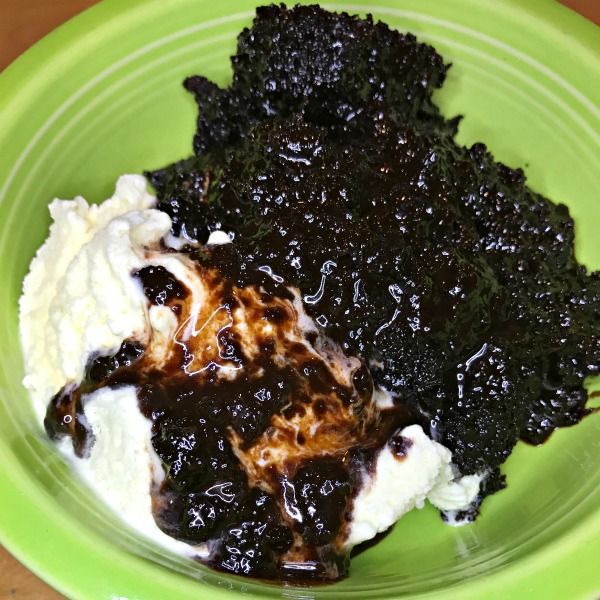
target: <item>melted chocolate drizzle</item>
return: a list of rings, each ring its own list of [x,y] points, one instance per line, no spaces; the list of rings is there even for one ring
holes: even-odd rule
[[[256,270],[256,284],[240,288],[225,277],[212,263],[222,253],[219,247],[204,247],[202,263],[195,266],[199,280],[211,291],[200,310],[192,300],[192,293],[161,266],[150,266],[135,273],[150,304],[173,312],[177,316],[179,333],[192,323],[194,332],[175,336],[160,361],[152,340],[145,350],[126,342],[116,355],[91,360],[84,383],[75,390],[67,388],[50,404],[47,419],[49,436],[71,435],[80,455],[94,443],[83,419],[72,419],[78,429],[59,428],[65,407],[83,413],[82,396],[105,386],[136,385],[142,413],[153,422],[153,446],[162,461],[167,476],[153,499],[155,518],[161,529],[175,538],[195,545],[207,543],[211,554],[206,562],[214,568],[267,579],[330,580],[345,576],[349,562],[344,542],[352,496],[361,482],[360,471],[371,468],[377,453],[394,430],[422,420],[419,414],[412,414],[402,405],[379,414],[371,403],[373,384],[367,367],[356,359],[350,366],[340,349],[311,329],[301,330],[293,302],[294,292],[274,282],[264,271]],[[347,381],[332,367],[336,363],[346,369]]]

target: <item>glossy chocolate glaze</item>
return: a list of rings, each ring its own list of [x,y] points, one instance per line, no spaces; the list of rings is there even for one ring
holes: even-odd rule
[[[330,580],[345,576],[349,559],[344,544],[353,495],[379,451],[396,429],[422,420],[401,406],[379,412],[371,401],[374,383],[361,360],[349,358],[332,342],[323,337],[302,312],[298,292],[280,284],[264,271],[257,271],[254,283],[241,288],[215,267],[232,246],[204,246],[200,263],[198,251],[190,251],[188,264],[200,283],[193,293],[160,266],[150,266],[135,273],[150,304],[174,312],[178,322],[166,348],[157,337],[144,351],[127,342],[114,357],[99,357],[90,362],[85,382],[74,390],[67,388],[49,405],[47,432],[53,437],[71,434],[81,456],[93,441],[80,416],[88,394],[103,386],[136,385],[142,413],[153,422],[153,445],[163,463],[167,475],[161,487],[153,493],[155,519],[163,531],[180,540],[209,546],[210,555],[206,562],[215,568],[266,579]],[[63,429],[65,407],[78,412],[73,419],[78,428]]]
[[[460,148],[448,137],[410,127],[388,129],[360,148],[347,148],[299,117],[263,122],[252,130],[241,145],[230,154],[206,196],[206,210],[198,210],[196,222],[210,230],[212,221],[235,239],[219,266],[242,286],[252,281],[257,268],[265,268],[302,289],[306,310],[348,354],[363,357],[375,380],[430,419],[432,435],[453,451],[455,461],[464,474],[496,469],[506,458],[519,438],[539,444],[557,427],[577,423],[586,412],[583,378],[597,371],[599,349],[596,328],[600,295],[598,273],[587,276],[572,254],[573,225],[564,207],[551,204],[525,187],[522,173],[494,163],[483,147]],[[172,200],[177,196],[162,173],[155,181],[160,196]]]
[[[363,357],[375,379],[429,419],[432,436],[450,448],[463,474],[497,470],[519,438],[535,444],[543,442],[554,429],[576,423],[587,413],[583,379],[598,372],[599,357],[600,277],[577,264],[573,250],[573,223],[565,206],[555,205],[526,187],[523,172],[495,162],[482,143],[469,149],[456,145],[453,136],[459,120],[443,121],[431,99],[431,92],[442,84],[447,68],[433,50],[380,25],[343,15],[337,17],[309,6],[286,11],[274,6],[260,9],[253,29],[240,35],[232,85],[222,90],[196,76],[185,83],[194,92],[200,108],[195,157],[149,175],[159,196],[159,207],[174,217],[174,232],[197,232],[200,242],[216,227],[228,231],[236,244],[231,276],[244,283],[258,266],[265,266],[302,290],[307,312],[350,354]],[[313,30],[322,33],[322,45],[314,39]],[[203,186],[188,185],[202,178]]]
[[[50,405],[46,427],[52,435],[71,435],[81,453],[90,442],[80,422],[82,389],[127,383],[138,385],[141,409],[153,422],[153,444],[168,474],[155,500],[158,525],[176,538],[211,546],[209,564],[217,569],[269,579],[329,580],[345,575],[348,560],[341,546],[360,476],[388,440],[400,459],[410,448],[396,432],[403,424],[418,423],[453,452],[453,460],[462,474],[487,473],[479,499],[458,518],[474,519],[481,499],[505,485],[499,469],[519,438],[538,445],[559,427],[575,424],[588,412],[583,380],[599,371],[600,274],[587,274],[574,258],[572,222],[566,209],[527,189],[523,172],[495,162],[482,143],[467,149],[453,141],[459,119],[445,121],[430,97],[443,82],[447,68],[436,51],[370,20],[328,13],[315,7],[270,7],[259,8],[253,28],[240,34],[232,84],[223,90],[199,75],[185,81],[200,107],[195,156],[148,175],[158,194],[158,207],[172,216],[174,233],[204,244],[213,230],[225,230],[234,243],[184,251],[211,290],[212,329],[189,343],[174,343],[165,362],[157,369],[151,347],[135,362],[124,364],[121,356],[93,360],[87,381],[77,390],[66,388]],[[168,307],[182,324],[191,315],[190,294],[167,274],[146,269],[137,274],[151,303]],[[393,411],[376,411],[368,401],[374,385],[384,386],[396,399]],[[331,370],[331,351],[338,361],[355,360],[350,382]],[[319,331],[298,333],[296,320],[301,309],[314,319]],[[252,345],[234,322],[237,308],[249,317]],[[308,434],[316,421],[326,423],[323,436]],[[213,359],[201,342],[220,351]],[[219,376],[223,370],[240,373],[230,379]]]
[[[303,325],[298,293],[278,283],[267,273],[257,270],[255,283],[240,288],[215,266],[233,246],[205,246],[201,263],[195,268],[208,293],[201,308],[190,300],[182,307],[174,342],[160,371],[156,372],[154,359],[146,360],[152,348],[132,367],[116,370],[107,381],[108,386],[131,381],[131,373],[137,374],[141,411],[153,421],[153,445],[167,469],[167,477],[155,499],[157,524],[173,537],[195,544],[207,542],[212,553],[207,561],[214,568],[267,579],[332,580],[347,574],[347,552],[343,546],[353,492],[361,482],[361,474],[394,430],[421,419],[401,406],[380,413],[371,402],[373,383],[361,360],[347,358],[340,349],[310,325]],[[162,297],[148,281],[149,268],[136,273],[151,298]],[[185,334],[191,323],[193,332]]]

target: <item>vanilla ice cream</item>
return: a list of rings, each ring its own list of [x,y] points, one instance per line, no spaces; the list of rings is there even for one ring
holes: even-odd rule
[[[127,174],[118,180],[114,196],[99,206],[89,205],[81,198],[71,201],[56,200],[49,206],[53,221],[49,237],[32,262],[20,303],[20,326],[26,369],[25,382],[41,424],[49,402],[60,392],[82,385],[88,364],[96,357],[114,355],[124,341],[133,340],[145,348],[145,360],[163,369],[183,347],[188,354],[184,369],[189,376],[209,366],[223,381],[235,381],[241,368],[219,344],[211,348],[211,340],[229,328],[235,328],[246,356],[256,358],[262,352],[255,344],[253,334],[272,341],[276,364],[295,360],[284,347],[291,344],[309,361],[323,365],[334,382],[350,388],[361,363],[324,338],[304,309],[298,292],[291,289],[289,300],[278,300],[269,310],[292,316],[282,335],[270,321],[253,318],[251,308],[261,302],[261,290],[237,290],[242,303],[234,310],[213,309],[211,281],[202,278],[189,257],[164,245],[172,222],[165,213],[154,209],[154,198],[147,191],[144,177]],[[164,468],[152,445],[152,421],[142,414],[134,385],[101,388],[82,397],[83,412],[79,417],[91,434],[84,456],[76,456],[68,437],[60,441],[61,450],[100,498],[134,528],[168,548],[200,558],[210,553],[208,544],[188,544],[166,535],[156,524],[152,497],[165,478]],[[352,503],[351,518],[340,541],[347,550],[385,530],[410,509],[423,506],[426,497],[441,510],[465,510],[479,493],[480,476],[471,476],[455,480],[450,451],[425,435],[419,424],[400,429],[378,453],[373,468],[359,468],[360,483]],[[344,422],[339,410],[324,416],[314,406],[291,416],[277,412],[267,430],[248,446],[234,430],[229,438],[252,486],[276,494],[277,483],[286,476],[282,466],[290,459],[302,462],[319,453],[335,453],[337,444],[354,444],[352,435],[343,441],[335,426]],[[172,311],[166,304],[150,304],[135,273],[150,266],[162,268],[192,293],[183,312]],[[385,390],[376,387],[370,391],[361,417],[367,422],[380,410],[391,410],[392,402]],[[286,501],[287,518],[303,520],[298,509]],[[209,240],[210,244],[230,242],[226,235],[217,233]],[[67,426],[72,417],[68,414],[63,425]]]
[[[20,331],[24,354],[26,375],[24,384],[30,393],[38,416],[43,419],[49,399],[69,382],[78,383],[82,380],[86,363],[92,354],[115,351],[124,339],[131,337],[146,341],[150,334],[145,297],[130,275],[131,271],[148,262],[144,254],[149,247],[156,247],[169,230],[171,221],[164,213],[151,209],[155,199],[147,191],[145,178],[126,175],[118,180],[114,196],[99,205],[89,205],[81,196],[72,201],[55,200],[49,207],[53,221],[48,238],[33,260],[24,284],[20,305]]]

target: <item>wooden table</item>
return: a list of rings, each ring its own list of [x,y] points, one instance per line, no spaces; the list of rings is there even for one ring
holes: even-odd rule
[[[24,51],[42,37],[65,21],[97,2],[99,0],[0,0],[0,72]],[[0,599],[56,600],[64,598],[45,584],[11,556],[4,548],[0,547]],[[563,0],[563,3],[600,25],[600,0]]]

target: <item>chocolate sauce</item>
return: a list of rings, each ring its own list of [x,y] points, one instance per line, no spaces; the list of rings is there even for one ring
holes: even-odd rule
[[[170,214],[186,212],[190,219],[174,222],[173,231],[225,229],[235,241],[218,262],[240,286],[252,283],[258,268],[266,268],[301,290],[307,312],[349,355],[362,357],[376,383],[386,387],[430,421],[431,436],[451,449],[462,474],[497,471],[519,439],[539,445],[557,428],[575,424],[588,413],[583,380],[599,372],[600,273],[587,274],[573,257],[573,223],[565,206],[554,204],[527,188],[523,172],[495,162],[482,143],[466,149],[453,141],[458,119],[445,121],[431,100],[431,92],[443,82],[447,67],[433,50],[372,21],[327,13],[314,7],[260,8],[253,29],[240,35],[232,85],[222,90],[198,76],[186,81],[200,108],[195,146],[198,156],[149,175],[157,191],[160,208]],[[210,164],[211,184],[201,189],[190,184],[207,172]]]
[[[194,156],[148,175],[158,194],[158,207],[172,217],[174,233],[205,244],[212,231],[225,230],[234,243],[183,249],[210,293],[207,302],[194,314],[191,291],[159,265],[135,273],[150,303],[175,313],[180,332],[193,325],[193,335],[172,339],[157,367],[155,347],[143,349],[126,344],[115,357],[94,358],[79,389],[66,388],[50,404],[46,424],[50,436],[71,435],[80,455],[92,443],[82,421],[82,394],[103,386],[136,385],[142,411],[153,423],[153,443],[167,474],[154,499],[157,524],[169,535],[194,544],[207,543],[211,552],[207,564],[219,570],[262,578],[302,581],[334,580],[347,574],[348,557],[343,544],[362,471],[372,469],[378,451],[388,442],[401,461],[411,446],[396,431],[416,422],[453,452],[453,461],[462,474],[487,473],[479,499],[458,518],[475,519],[482,499],[505,485],[499,469],[518,439],[541,444],[556,428],[575,424],[589,412],[583,379],[599,372],[600,273],[587,274],[573,257],[573,222],[564,208],[527,189],[523,173],[496,162],[481,143],[465,149],[454,142],[459,119],[444,120],[430,96],[444,81],[447,68],[434,49],[371,20],[329,13],[316,7],[260,7],[253,28],[240,34],[232,84],[223,90],[199,75],[185,81],[200,106]],[[376,411],[370,399],[376,385],[385,387],[395,399],[392,410]],[[319,328],[301,331],[298,324],[299,301]],[[332,366],[351,360],[347,378]]]
[[[47,421],[51,436],[71,435],[76,445],[88,449],[94,441],[80,416],[86,395],[104,386],[136,385],[142,413],[153,422],[153,446],[163,463],[166,476],[161,488],[153,493],[154,518],[161,529],[173,537],[194,545],[207,543],[211,553],[206,562],[217,569],[267,579],[292,579],[300,582],[337,579],[346,575],[348,560],[344,542],[352,496],[360,482],[359,469],[369,468],[367,456],[372,461],[393,430],[422,420],[402,407],[380,414],[371,403],[373,384],[368,370],[360,360],[347,358],[339,347],[310,327],[303,327],[296,290],[270,284],[271,275],[257,269],[255,284],[239,287],[212,264],[222,259],[228,247],[206,246],[200,262],[189,262],[200,287],[192,292],[161,266],[150,266],[134,273],[150,304],[176,314],[176,331],[167,344],[158,336],[144,349],[125,343],[116,355],[91,360],[85,381],[75,390],[65,389],[49,407]],[[80,429],[60,427],[65,411],[79,411],[72,420]]]
[[[83,381],[80,385],[68,384],[56,394],[49,403],[44,421],[44,425],[47,435],[54,440],[64,436],[72,437],[75,454],[80,457],[87,457],[94,438],[87,426],[87,421],[84,416],[83,396],[97,389],[113,372],[131,365],[143,354],[144,348],[137,342],[133,340],[123,342],[117,352],[109,356],[100,355],[89,359]]]
[[[388,443],[397,460],[401,460],[405,459],[412,444],[413,443],[411,439],[403,437],[404,436],[398,434],[391,437]]]

